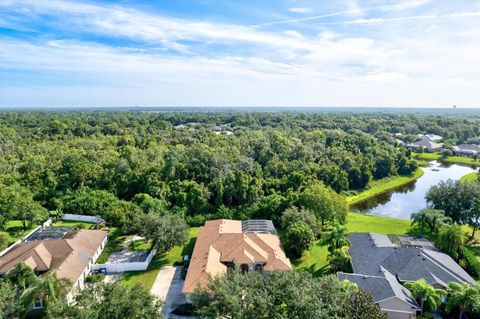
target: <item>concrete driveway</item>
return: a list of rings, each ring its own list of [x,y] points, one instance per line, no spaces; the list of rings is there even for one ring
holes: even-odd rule
[[[176,317],[169,314],[179,305],[185,303],[184,297],[181,291],[182,291],[184,281],[181,277],[182,266],[166,266],[160,270],[152,287],[151,292],[153,295],[162,300],[164,300],[165,303],[162,309],[162,313],[164,318],[171,318]]]

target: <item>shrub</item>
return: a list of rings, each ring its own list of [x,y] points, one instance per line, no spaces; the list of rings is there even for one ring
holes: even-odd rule
[[[193,316],[195,313],[194,305],[185,303],[180,305],[172,312],[174,315],[183,316]]]
[[[476,277],[480,275],[480,262],[474,253],[473,253],[468,249],[462,246],[461,251],[462,258],[460,262],[461,266],[464,267],[469,274]]]
[[[101,282],[105,279],[105,275],[100,273],[96,273],[98,274],[93,274],[86,277],[85,281],[88,283],[97,283]]]

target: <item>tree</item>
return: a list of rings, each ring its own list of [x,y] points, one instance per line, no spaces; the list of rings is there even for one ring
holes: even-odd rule
[[[346,217],[348,213],[348,207],[344,197],[329,189],[320,183],[306,188],[300,195],[298,200],[301,206],[314,212],[317,218],[321,220],[322,225],[327,221],[336,221],[342,224],[346,222]]]
[[[453,282],[449,283],[447,288],[448,296],[448,300],[446,306],[446,312],[451,312],[457,306],[459,310],[459,319],[462,319],[464,312],[468,312],[470,311],[477,314],[480,314],[480,287],[467,284],[461,284]]]
[[[342,289],[342,285],[335,276],[328,276],[317,278],[307,272],[285,271],[273,271],[268,273],[250,272],[243,274],[238,270],[228,271],[224,276],[217,277],[204,289],[197,288],[190,297],[197,311],[198,316],[204,318],[229,318],[233,319],[254,318],[287,318],[291,319],[314,318],[318,319],[337,318],[343,318],[345,301],[349,298],[350,293]]]
[[[297,255],[301,256],[305,250],[308,250],[312,245],[314,243],[315,237],[313,232],[309,225],[302,221],[298,221],[290,225],[287,229],[286,237],[287,239],[287,245],[290,249],[294,250]]]
[[[184,244],[188,239],[189,233],[189,229],[184,219],[177,215],[170,215],[160,216],[152,214],[142,215],[142,227],[140,233],[144,237],[152,240],[158,247],[158,251],[162,253],[169,250],[175,246]]]
[[[440,228],[436,241],[436,242],[440,249],[444,251],[455,259],[458,259],[459,248],[464,244],[465,240],[465,236],[462,229],[460,225],[445,225]]]
[[[283,228],[287,229],[291,225],[295,223],[300,221],[306,223],[312,230],[316,237],[320,234],[320,226],[315,215],[310,211],[306,209],[298,209],[295,205],[287,209],[283,212],[280,220],[280,224]]]
[[[330,272],[335,273],[341,271],[346,271],[351,259],[348,253],[348,248],[346,247],[342,247],[342,248],[334,250],[327,255],[327,261],[330,267]]]
[[[0,230],[0,251],[2,251],[8,247],[11,239],[10,238],[9,234],[5,232],[1,232]]]
[[[350,246],[351,244],[348,239],[349,233],[346,227],[340,224],[335,223],[332,228],[328,231],[324,233],[323,237],[323,241],[328,247],[328,251],[331,253],[345,246]]]
[[[9,281],[0,279],[0,319],[14,319],[19,318],[20,314],[22,310],[21,305],[18,301],[17,296],[18,298],[18,291],[17,293],[18,288]]]
[[[26,289],[25,289],[20,297],[26,309],[33,304],[36,298],[42,299],[44,311],[48,309],[50,303],[58,300],[64,298],[67,289],[71,284],[68,279],[62,278],[58,279],[55,272],[51,272],[44,275],[37,277],[33,283]]]
[[[55,319],[59,318],[66,319],[101,319],[105,318],[116,319],[130,318],[135,319],[162,319],[161,308],[162,303],[151,295],[148,291],[138,284],[130,288],[123,285],[102,283],[88,286],[75,297],[75,303],[68,304],[63,300],[56,300],[53,305],[47,309],[47,319]]]
[[[379,306],[373,302],[373,298],[371,294],[365,291],[358,291],[353,293],[351,299],[347,300],[346,305],[345,318],[352,319],[387,319],[387,314],[381,311]]]
[[[418,225],[423,232],[425,227],[428,227],[431,232],[438,233],[439,228],[443,225],[451,223],[451,218],[446,216],[444,210],[438,210],[430,208],[424,208],[418,212],[411,215],[412,225]]]
[[[405,287],[410,290],[413,296],[416,300],[419,305],[422,312],[430,310],[436,310],[441,304],[443,299],[446,295],[446,291],[441,289],[436,289],[425,281],[426,280],[422,278],[414,282],[409,282],[405,283]]]
[[[9,281],[18,286],[19,291],[23,292],[27,288],[35,282],[36,278],[35,274],[31,268],[23,263],[18,263],[7,273],[6,277]]]

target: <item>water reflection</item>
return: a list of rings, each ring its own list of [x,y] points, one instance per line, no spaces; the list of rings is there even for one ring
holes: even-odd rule
[[[356,204],[351,207],[352,211],[369,214],[409,219],[411,214],[421,209],[426,207],[425,195],[430,187],[439,183],[440,181],[450,179],[457,180],[461,177],[471,172],[475,171],[475,167],[471,166],[432,161],[430,167],[423,168],[424,174],[421,178],[416,181],[400,187],[392,191],[386,192],[375,197]]]

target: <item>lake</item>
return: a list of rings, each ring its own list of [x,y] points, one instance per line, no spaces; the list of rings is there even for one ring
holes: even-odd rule
[[[448,179],[459,180],[462,176],[475,171],[475,168],[471,166],[446,163],[435,161],[431,161],[429,167],[422,168],[425,174],[417,180],[409,184],[400,187],[394,190],[383,193],[377,196],[358,203],[350,207],[351,211],[355,212],[406,219],[410,219],[410,215],[426,207],[425,195],[430,187]]]

